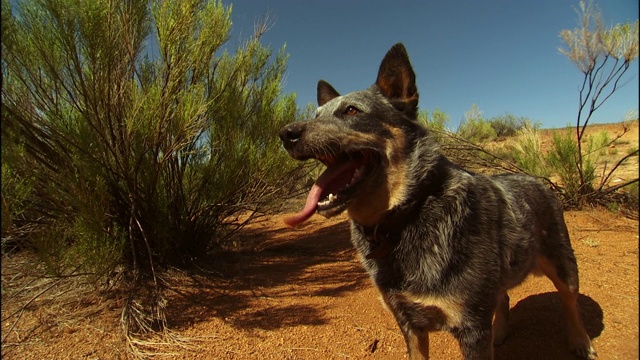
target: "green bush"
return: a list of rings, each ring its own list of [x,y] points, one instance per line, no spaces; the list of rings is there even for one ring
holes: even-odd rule
[[[510,137],[518,135],[518,132],[524,129],[529,128],[537,129],[540,126],[539,123],[534,124],[531,120],[525,117],[517,117],[511,114],[506,114],[504,115],[489,119],[488,121],[495,132],[497,138],[501,138]]]
[[[436,108],[431,114],[426,110],[421,110],[418,115],[418,120],[425,126],[438,141],[443,142],[447,141],[447,137],[445,135],[448,131],[447,126],[449,123],[449,116],[444,112]]]
[[[464,117],[457,130],[457,134],[462,138],[474,144],[479,144],[488,142],[496,138],[496,133],[490,123],[484,119],[482,113],[479,109],[476,104],[473,104],[470,110],[465,113]]]
[[[517,132],[517,136],[514,143],[512,151],[513,159],[516,165],[521,169],[527,173],[535,176],[547,178],[550,176],[550,172],[546,164],[541,147],[541,142],[539,134],[535,128],[529,127],[523,127]]]
[[[595,179],[595,164],[590,157],[583,156],[582,160],[582,178],[577,166],[578,161],[577,156],[579,150],[573,133],[571,128],[567,128],[565,132],[553,132],[553,147],[546,157],[546,162],[551,167],[550,171],[558,176],[565,192],[565,197],[571,202],[581,200],[581,195],[587,194],[593,191],[593,183]]]
[[[33,196],[34,186],[34,179],[27,177],[21,177],[12,165],[21,159],[24,152],[20,147],[10,145],[9,141],[5,141],[3,136],[2,143],[2,176],[1,180],[3,209],[2,210],[2,237],[8,236],[12,229],[24,225],[25,218],[29,217],[29,198]],[[8,249],[4,248],[5,243],[3,242],[2,252]]]
[[[496,138],[496,133],[490,123],[485,121],[481,119],[470,119],[463,122],[460,126],[458,130],[458,134],[463,138],[467,140],[472,143],[485,143],[490,141]]]
[[[282,95],[281,82],[288,58],[283,49],[276,53],[259,42],[268,24],[256,28],[256,33],[232,54],[220,49],[229,38],[231,9],[216,1],[136,1],[129,3],[58,1],[24,1],[11,8],[9,1],[3,0],[2,33],[3,74],[2,101],[3,199],[7,198],[14,217],[28,205],[29,211],[21,216],[40,231],[30,242],[53,271],[60,274],[68,264],[82,264],[84,271],[107,275],[118,263],[141,274],[152,274],[155,266],[186,264],[210,251],[242,222],[237,221],[240,214],[266,210],[296,184],[298,165],[283,152],[277,136],[278,129],[298,116],[294,95]],[[145,47],[156,41],[159,53],[155,55]]]
[[[603,130],[587,137],[587,155],[595,155],[593,154],[602,155],[606,155],[608,147],[612,142],[608,132]]]

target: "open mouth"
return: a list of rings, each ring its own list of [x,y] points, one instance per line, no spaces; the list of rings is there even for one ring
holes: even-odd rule
[[[374,163],[374,157],[372,152],[362,151],[351,153],[343,153],[336,157],[325,155],[317,155],[315,158],[322,162],[327,168],[314,183],[308,195],[304,208],[297,213],[283,220],[288,226],[295,226],[307,220],[317,211],[321,215],[328,217],[334,216],[345,210],[349,205],[360,185],[371,171]]]

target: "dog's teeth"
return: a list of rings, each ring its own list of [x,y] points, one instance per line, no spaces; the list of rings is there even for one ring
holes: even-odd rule
[[[319,202],[318,203],[319,206],[324,206],[328,205],[332,202],[338,199],[338,196],[333,194],[329,194],[326,200]]]

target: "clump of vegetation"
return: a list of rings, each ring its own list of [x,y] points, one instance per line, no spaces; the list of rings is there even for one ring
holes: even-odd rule
[[[583,173],[581,178],[577,171],[575,166],[578,147],[570,128],[564,132],[554,132],[552,150],[547,155],[546,160],[553,171],[559,178],[563,190],[563,194],[570,200],[579,193],[585,193],[593,190],[592,185],[595,178],[595,163],[588,157],[583,157]]]
[[[526,128],[531,128],[536,129],[540,127],[540,123],[533,123],[529,118],[523,117],[518,117],[509,113],[491,118],[485,119],[482,112],[475,103],[470,110],[466,112],[457,130],[457,134],[468,141],[478,144],[486,143],[493,140],[503,140],[507,138],[516,136],[518,132]]]
[[[447,127],[450,121],[449,116],[444,112],[437,108],[431,112],[430,114],[428,110],[421,110],[418,115],[418,119],[431,133],[437,140],[441,142],[445,141],[446,137],[445,135],[448,131]]]
[[[517,132],[513,147],[510,152],[516,165],[526,173],[530,174],[537,177],[546,178],[550,178],[550,170],[545,160],[545,156],[541,146],[541,140],[537,129],[530,127],[524,127]]]
[[[585,131],[593,114],[612,96],[624,81],[624,77],[632,62],[637,59],[639,48],[638,37],[639,22],[618,24],[610,28],[605,28],[599,9],[591,2],[581,1],[578,11],[579,27],[572,29],[561,30],[560,36],[567,47],[559,49],[578,69],[583,75],[583,81],[579,89],[579,105],[575,124],[574,153],[570,160],[567,154],[563,154],[571,145],[568,138],[554,142],[558,160],[573,161],[565,165],[568,179],[576,183],[564,184],[567,189],[565,199],[576,207],[586,203],[603,202],[613,192],[620,188],[638,182],[638,178],[629,180],[624,183],[609,187],[608,181],[619,166],[635,153],[625,155],[603,176],[600,184],[594,184],[592,150],[599,147],[593,141],[606,143],[606,139],[595,139],[588,141]],[[582,148],[585,143],[587,148]]]
[[[497,138],[502,139],[509,137],[519,136],[519,131],[537,129],[541,126],[538,122],[534,123],[528,118],[524,117],[516,117],[515,115],[507,113],[507,114],[489,119],[488,121],[495,132]]]
[[[220,2],[203,0],[110,2],[76,1],[23,1],[16,4],[2,0],[2,151],[3,253],[16,246],[32,248],[52,274],[67,275],[72,271],[90,274],[96,279],[106,279],[121,268],[132,290],[125,317],[136,331],[163,327],[161,272],[170,266],[187,266],[216,248],[235,229],[251,218],[296,186],[298,166],[281,150],[276,131],[298,115],[294,95],[282,95],[281,81],[288,60],[284,48],[275,52],[259,42],[269,25],[268,18],[232,53],[222,50],[231,33],[231,9]],[[133,305],[139,302],[135,289],[150,283],[149,299],[156,302],[150,321],[144,321]],[[5,208],[12,215],[5,218]]]
[[[475,144],[481,144],[495,139],[497,136],[496,132],[489,122],[485,120],[482,113],[479,109],[476,104],[473,104],[470,110],[465,113],[464,117],[457,130],[457,134],[464,139]]]

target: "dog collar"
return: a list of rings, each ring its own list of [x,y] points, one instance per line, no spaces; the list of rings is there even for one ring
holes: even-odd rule
[[[402,234],[402,230],[406,224],[416,204],[412,203],[405,206],[391,209],[383,216],[381,221],[375,225],[366,227],[356,223],[357,226],[370,246],[370,251],[365,257],[368,259],[380,259],[386,257],[394,248],[400,240]]]
[[[370,244],[370,252],[366,255],[366,259],[379,259],[384,257],[389,254],[394,247],[396,242],[391,239],[388,232],[384,230],[380,231],[380,223],[372,227],[365,227],[358,225],[368,243]]]

